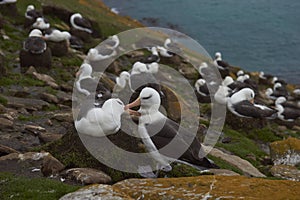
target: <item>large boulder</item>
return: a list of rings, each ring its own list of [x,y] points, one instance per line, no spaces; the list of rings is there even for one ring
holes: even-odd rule
[[[72,193],[67,194],[60,198],[60,200],[66,200],[85,199],[92,199],[111,200],[131,200],[135,199],[129,196],[119,191],[114,190],[112,186],[108,185],[104,185],[100,184],[101,185],[93,185],[82,188]]]
[[[296,167],[287,165],[276,165],[272,167],[270,171],[273,176],[276,177],[285,179],[295,181],[300,181],[300,169],[299,171]]]
[[[277,141],[270,144],[270,150],[271,158],[274,163],[274,165],[289,165],[294,166],[300,163],[300,139],[289,137],[288,139],[281,141]]]
[[[73,180],[74,180],[79,183],[84,185],[93,184],[99,183],[106,184],[111,182],[111,177],[106,174],[103,172],[102,171],[90,168],[73,168],[65,171],[62,175],[66,178]]]
[[[44,175],[55,175],[57,174],[64,169],[64,166],[48,152],[28,152],[23,154],[21,153],[12,153],[5,156],[0,157],[0,171],[5,172],[10,172],[19,175],[30,177],[42,177],[44,173]]]
[[[249,178],[241,176],[216,176],[206,175],[208,176],[176,178],[148,179],[128,179],[117,183],[112,186],[104,185],[93,185],[63,196],[60,200],[82,199],[84,198],[89,199],[97,197],[103,199],[154,199],[158,200],[167,199],[187,199],[191,200],[208,199],[268,199],[273,200],[275,196],[278,199],[297,199],[300,195],[300,186],[298,182],[283,180],[270,180],[259,178]]]

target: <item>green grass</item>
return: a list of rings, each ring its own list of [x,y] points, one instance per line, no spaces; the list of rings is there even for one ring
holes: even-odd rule
[[[11,174],[0,172],[0,199],[4,200],[8,199],[17,200],[26,200],[24,199],[38,200],[42,199],[45,200],[49,200],[58,199],[64,195],[79,189],[79,186],[73,186],[62,183],[57,181],[44,178],[28,178],[15,176]]]
[[[42,118],[39,116],[32,116],[34,115],[31,116],[19,115],[18,118],[20,121],[32,121]]]
[[[6,77],[4,77],[0,78],[0,86],[20,85],[25,86],[44,86],[44,83],[42,81],[38,80],[35,79],[28,75],[18,74],[10,74]]]
[[[7,99],[0,95],[0,104],[5,105],[3,106],[7,105]]]
[[[256,159],[257,160],[262,157],[266,155],[266,153],[261,150],[253,140],[249,139],[245,133],[243,133],[233,130],[225,128],[224,131],[226,137],[231,137],[233,142],[224,144],[222,143],[217,143],[217,147],[220,147],[225,149],[229,151],[242,158],[247,160],[257,167],[260,165],[259,161],[252,160],[247,158],[248,155],[255,155]]]
[[[282,138],[276,135],[274,131],[273,131],[269,128],[265,127],[267,128],[259,129],[255,129],[251,130],[248,134],[250,139],[257,140],[265,142],[272,142],[277,141],[282,139]]]
[[[53,104],[48,105],[50,106],[44,108],[43,110],[46,111],[55,111],[60,109],[57,105]]]
[[[242,170],[238,169],[237,167],[233,166],[227,162],[223,160],[222,159],[211,155],[207,155],[208,158],[214,161],[214,163],[222,169],[225,169],[233,171],[239,174],[243,175],[243,174]]]

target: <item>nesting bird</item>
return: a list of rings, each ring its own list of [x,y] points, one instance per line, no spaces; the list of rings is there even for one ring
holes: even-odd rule
[[[46,19],[42,17],[38,17],[32,25],[32,27],[36,29],[45,30],[50,28],[50,23]]]
[[[21,51],[20,52],[20,62],[21,68],[26,68],[31,66],[45,68],[50,68],[51,66],[51,60],[52,56],[51,51],[47,46],[47,45],[44,39],[43,40],[43,35],[41,31],[37,29],[35,29],[30,32],[29,36],[23,43],[23,47]]]
[[[99,97],[99,103],[100,105],[104,103],[103,102],[110,98],[111,98],[111,94],[110,90],[105,87],[105,86],[98,82],[95,78],[91,76],[92,74],[92,68],[89,64],[85,63],[83,63],[80,68],[76,75],[78,78],[75,82],[75,87],[77,90],[77,91],[86,96],[90,96],[91,95]]]
[[[233,94],[228,100],[227,106],[230,111],[234,114],[240,117],[251,118],[257,118],[259,119],[270,118],[274,119],[277,115],[277,110],[268,107],[263,105],[255,104],[254,101],[255,94],[253,90],[249,88],[245,88]]]
[[[63,56],[67,54],[68,53],[69,45],[69,41],[71,37],[71,35],[70,33],[66,31],[62,31],[55,29],[47,29],[45,32],[45,33],[44,37],[47,42],[48,45],[51,50],[53,56]]]
[[[71,34],[78,37],[82,40],[85,41],[89,41],[91,38],[91,34],[93,33],[93,29],[91,24],[89,20],[85,18],[79,13],[74,13],[70,18],[71,30]]]
[[[285,104],[287,100],[285,97],[280,97],[276,99],[275,104],[276,108],[278,112],[278,117],[279,119],[284,121],[293,122],[297,119],[300,118],[300,108],[296,106],[294,106],[290,104]]]

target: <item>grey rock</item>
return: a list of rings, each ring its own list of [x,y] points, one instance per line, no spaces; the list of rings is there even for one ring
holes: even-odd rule
[[[46,102],[42,100],[36,99],[26,98],[22,98],[7,96],[4,97],[8,100],[7,106],[9,107],[16,108],[24,108],[31,111],[40,110],[44,108],[49,106],[49,103]]]
[[[273,176],[280,178],[287,179],[287,180],[300,181],[300,170],[293,166],[283,165],[276,165],[272,167],[270,171]]]
[[[49,153],[43,160],[41,170],[44,176],[48,176],[55,175],[59,174],[61,171],[65,169],[65,166],[58,160],[51,155]]]
[[[103,184],[104,183],[110,183],[112,178],[103,172],[95,169],[87,168],[72,168],[74,169],[69,169],[64,172],[63,175],[64,176],[68,179],[75,180],[79,183],[83,184],[84,185],[99,183]]]
[[[14,122],[8,119],[0,117],[0,129],[6,129],[4,128],[12,129],[14,124]]]
[[[3,156],[7,155],[11,153],[20,153],[18,151],[14,149],[7,146],[3,145],[0,144],[0,157]]]
[[[97,199],[106,200],[130,200],[134,199],[130,197],[123,193],[118,190],[113,189],[113,187],[109,185],[97,184],[99,185],[93,185],[79,189],[79,190],[72,193],[67,194],[60,198],[59,200],[80,200],[78,199],[85,200],[99,200]]]
[[[276,141],[270,144],[270,152],[271,158],[274,163],[274,165],[289,165],[294,166],[300,163],[300,139],[289,137],[288,139],[281,141]]]
[[[45,101],[49,103],[53,103],[57,104],[59,101],[57,97],[55,95],[47,93],[42,93],[41,95],[40,93],[40,98]]]
[[[203,148],[205,152],[209,152],[210,155],[217,157],[225,161],[241,170],[245,175],[256,177],[265,177],[265,175],[263,174],[257,169],[249,162],[235,155],[231,155],[224,152],[215,148],[207,147],[209,146],[202,145]]]

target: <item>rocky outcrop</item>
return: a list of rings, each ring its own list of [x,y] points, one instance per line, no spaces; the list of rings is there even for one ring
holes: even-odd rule
[[[67,200],[86,199],[92,199],[111,200],[131,200],[135,199],[129,196],[119,191],[115,190],[112,186],[108,185],[94,185],[86,187],[85,187],[75,192],[67,194],[60,198],[60,200]]]
[[[273,176],[276,177],[285,179],[295,181],[300,181],[300,170],[293,166],[283,165],[276,165],[272,167],[270,171]]]
[[[214,148],[208,153],[211,155],[220,158],[225,161],[241,170],[246,175],[256,177],[265,177],[265,175],[263,174],[257,169],[249,162],[235,155],[231,155],[215,148]],[[210,148],[206,146],[202,145],[207,152]]]
[[[275,165],[281,165],[281,164],[285,165],[289,165],[294,166],[300,163],[300,139],[290,137],[290,138],[287,139],[282,141],[277,141],[270,144],[271,158],[273,161]]]
[[[300,170],[296,167],[295,166],[299,165],[300,161],[300,141],[299,139],[291,137],[287,139],[282,141],[277,141],[270,144],[270,148],[271,158],[274,164],[270,171],[273,176],[285,179],[290,180],[300,181]]]
[[[30,177],[41,177],[44,175],[42,174],[49,175],[53,175],[57,174],[64,169],[64,166],[49,153],[47,152],[28,152],[23,154],[19,153],[12,153],[5,156],[0,157],[0,171],[9,172],[19,175]]]
[[[69,179],[74,180],[79,183],[84,185],[100,183],[106,184],[111,182],[111,177],[101,171],[89,168],[73,168],[65,171],[63,174],[64,177]]]
[[[249,178],[241,176],[201,176],[197,177],[174,178],[152,179],[130,179],[119,182],[112,186],[102,185],[95,185],[83,188],[73,193],[68,194],[62,197],[60,200],[66,200],[86,198],[92,197],[93,195],[102,199],[125,199],[154,199],[158,200],[163,199],[190,199],[188,200],[210,199],[269,199],[273,200],[275,196],[278,199],[298,199],[300,192],[300,186],[297,182],[282,180],[270,180],[258,178]]]

